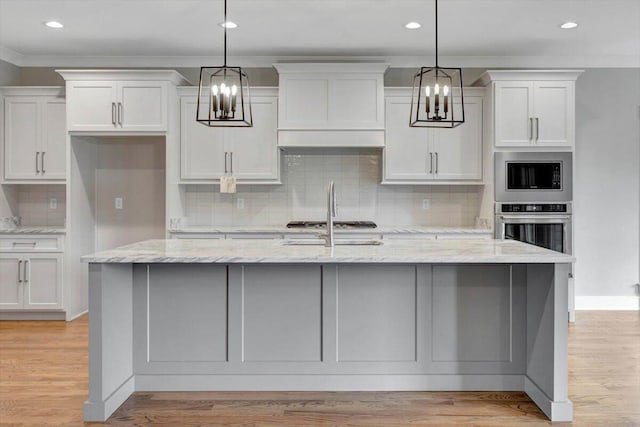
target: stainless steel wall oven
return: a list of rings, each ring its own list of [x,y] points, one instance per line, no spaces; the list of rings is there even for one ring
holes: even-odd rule
[[[496,210],[495,215],[496,221],[495,226],[496,238],[505,239],[513,239],[560,252],[572,254],[572,209],[570,203],[496,203]]]

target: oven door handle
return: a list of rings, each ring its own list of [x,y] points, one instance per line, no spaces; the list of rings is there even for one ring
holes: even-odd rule
[[[563,222],[567,222],[571,220],[571,216],[566,215],[560,216],[532,216],[510,215],[500,215],[500,220],[505,220],[523,222],[544,223]]]

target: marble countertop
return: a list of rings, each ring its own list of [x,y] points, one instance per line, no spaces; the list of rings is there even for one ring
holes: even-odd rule
[[[331,249],[320,245],[284,245],[282,240],[248,240],[182,239],[169,240],[149,240],[82,257],[82,262],[95,263],[570,263],[575,261],[574,257],[568,255],[512,240],[476,239],[450,240],[394,239],[385,241],[382,246],[337,246]]]
[[[336,229],[334,233],[354,234],[358,233],[367,234],[439,234],[492,234],[493,230],[484,228],[453,227],[403,226],[370,228]],[[172,229],[169,229],[169,233],[183,233],[187,234],[191,233],[195,234],[200,233],[297,233],[314,234],[323,233],[326,229],[302,228],[287,228],[284,226],[192,226]]]
[[[66,234],[66,230],[64,227],[44,226],[20,226],[13,228],[0,228],[0,234]]]

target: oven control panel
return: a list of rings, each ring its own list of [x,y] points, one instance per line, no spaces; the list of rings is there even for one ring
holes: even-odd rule
[[[501,211],[507,213],[539,213],[567,213],[567,204],[546,204],[501,204]]]

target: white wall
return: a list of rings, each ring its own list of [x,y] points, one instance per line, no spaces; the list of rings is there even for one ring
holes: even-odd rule
[[[13,86],[19,84],[20,68],[6,61],[0,60],[0,86]]]
[[[165,146],[163,137],[103,137],[98,144],[97,165],[95,170],[96,190],[96,250],[100,251],[135,242],[155,238],[165,238]],[[123,198],[123,209],[115,209],[115,198]]]
[[[637,291],[640,269],[640,69],[588,69],[576,82],[576,149],[574,194],[575,220],[575,254],[578,260],[575,267],[576,287],[576,304],[578,309],[638,307]]]

